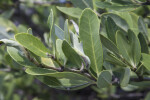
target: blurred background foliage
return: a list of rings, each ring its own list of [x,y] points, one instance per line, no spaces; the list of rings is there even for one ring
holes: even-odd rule
[[[143,90],[143,88],[142,88],[137,91],[136,92],[136,87],[129,88],[131,87],[129,86],[128,88],[120,89],[120,87],[116,88],[117,87],[109,87],[104,89],[98,90],[95,86],[89,87],[86,88],[81,90],[75,91],[63,91],[50,88],[37,80],[32,76],[28,75],[24,72],[24,68],[11,59],[11,57],[5,52],[6,48],[2,45],[0,49],[0,100],[114,100],[118,98],[120,98],[119,100],[132,100],[148,100],[150,93],[148,94],[149,89]],[[13,0],[0,0],[0,39],[6,38],[10,39],[17,33],[23,32],[25,33],[30,28],[32,28],[33,33],[36,37],[37,36],[43,40],[44,40],[44,34],[48,33],[49,31],[49,27],[47,23],[47,19],[49,15],[50,11],[50,9],[53,9],[54,14],[55,18],[55,24],[59,26],[63,29],[64,27],[65,18],[70,20],[72,19],[77,23],[78,23],[77,19],[66,15],[65,14],[60,12],[56,7],[57,6],[69,7],[76,6],[71,3],[71,1],[67,0]],[[134,10],[133,12],[140,16],[142,16],[150,29],[150,6],[141,6]],[[101,14],[108,11],[104,9],[95,8],[99,14]],[[73,26],[70,22],[69,24],[69,29],[72,29],[74,32]],[[85,5],[80,5],[81,9],[84,9]],[[93,1],[93,2],[98,1],[100,1],[100,0],[94,0]],[[143,0],[139,0],[143,2],[145,1]],[[82,4],[81,2],[78,4]]]

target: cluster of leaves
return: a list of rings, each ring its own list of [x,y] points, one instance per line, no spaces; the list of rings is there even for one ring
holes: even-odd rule
[[[54,14],[52,9],[48,18],[48,23],[50,30],[49,34],[44,34],[44,40],[43,44],[40,39],[32,35],[32,30],[30,29],[25,33],[17,33],[19,32],[16,27],[9,23],[11,25],[11,31],[5,30],[2,32],[8,34],[12,32],[15,33],[14,39],[0,39],[0,45],[5,45],[8,53],[12,59],[25,68],[26,73],[36,77],[39,80],[50,87],[63,90],[76,90],[84,88],[90,85],[96,85],[100,89],[109,87],[113,85],[115,86],[119,86],[123,89],[128,91],[133,90],[149,87],[150,81],[149,76],[150,72],[150,68],[149,41],[149,30],[147,25],[144,21],[142,17],[140,17],[132,11],[128,11],[140,7],[148,2],[144,2],[133,0],[110,0],[103,1],[91,0],[71,0],[71,1],[75,7],[57,7],[58,10],[65,14],[70,16],[76,20],[74,21],[68,22],[68,18],[64,24],[64,30],[54,23]],[[100,14],[94,10],[99,8],[104,9],[109,12],[107,13]],[[74,28],[70,27],[72,22]],[[78,25],[75,23],[79,23]],[[123,11],[125,12],[118,12]]]

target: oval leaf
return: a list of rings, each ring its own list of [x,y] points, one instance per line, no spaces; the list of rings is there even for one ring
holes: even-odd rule
[[[43,44],[39,39],[30,34],[22,33],[15,35],[15,38],[17,42],[18,42],[26,48],[28,49],[35,54],[42,57],[47,57],[47,53],[49,53],[49,51]]]
[[[82,12],[82,10],[78,8],[75,8],[71,7],[73,8],[61,7],[57,7],[57,9],[66,14],[72,17],[79,18],[80,18],[80,16]]]
[[[81,16],[80,21],[80,26],[79,30],[80,38],[83,43],[83,48],[86,55],[90,58],[91,64],[91,68],[97,75],[97,77],[102,69],[103,61],[103,53],[102,46],[100,41],[99,34],[100,22],[97,16],[92,10],[87,8],[87,9],[84,10]]]
[[[29,61],[26,57],[22,55],[21,51],[16,48],[12,47],[9,47],[8,45],[7,50],[7,51],[12,58],[18,63],[21,65],[25,66],[26,67],[36,67],[36,65],[35,65]]]
[[[102,71],[99,76],[97,81],[97,85],[100,89],[103,88],[109,87],[111,85],[112,77],[111,72],[107,70],[106,71]]]
[[[78,67],[76,68],[80,68],[82,65],[83,61],[80,55],[78,55],[78,53],[70,46],[68,42],[64,40],[62,44],[62,49],[65,55],[71,63],[72,63]]]

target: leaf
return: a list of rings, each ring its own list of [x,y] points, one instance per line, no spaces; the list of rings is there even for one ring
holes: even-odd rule
[[[15,37],[16,41],[18,42],[26,48],[28,49],[35,54],[42,57],[47,57],[47,53],[49,53],[49,51],[43,44],[39,39],[30,34],[22,33],[18,33],[20,34],[16,34]]]
[[[55,67],[55,66],[51,58],[45,58],[41,57],[41,59],[40,59],[42,64],[47,65],[45,66]]]
[[[116,3],[108,2],[103,2],[99,1],[95,3],[97,4],[95,5],[99,8],[103,8],[101,9],[107,8],[111,10],[120,11],[124,11],[133,10],[138,7],[140,6],[136,4],[127,4],[125,5],[124,3],[124,5]]]
[[[59,26],[55,25],[55,33],[58,38],[62,40],[64,39],[64,32]]]
[[[119,51],[116,45],[110,40],[102,35],[100,35],[100,38],[102,43],[107,49],[111,51],[115,54],[118,55],[119,53]]]
[[[55,87],[61,89],[66,90],[70,90],[81,86],[85,86],[83,85],[87,86],[94,83],[93,82],[93,81],[86,77],[82,75],[76,73],[70,72],[54,72],[48,69],[38,68],[30,68],[26,69],[26,72],[31,75],[35,75],[37,76],[38,74],[38,77],[41,76],[39,77],[43,76],[43,78],[40,80],[50,86],[57,86]],[[44,78],[45,76],[45,79],[42,79]]]
[[[56,42],[56,49],[57,53],[56,54],[59,61],[62,65],[65,65],[67,60],[67,58],[66,58],[62,49],[62,46],[63,40],[57,39]]]
[[[138,64],[140,60],[141,56],[141,49],[140,44],[137,38],[134,33],[130,30],[128,30],[128,40],[126,37],[121,31],[118,31],[116,36],[117,38],[117,46],[119,50],[120,53],[126,61],[132,65],[132,67],[136,68],[136,67]]]
[[[108,17],[112,18],[116,25],[118,26],[125,31],[128,31],[129,27],[129,26],[125,19],[124,19],[118,15],[113,13],[104,13],[103,15],[102,13],[101,19],[102,25],[106,25],[106,23],[105,23]]]
[[[85,83],[81,81],[76,80],[76,84],[75,82],[70,82],[70,80],[64,78],[62,79],[58,79],[54,77],[46,76],[36,76],[36,78],[45,84],[52,88],[54,88],[62,90],[68,90],[66,91],[73,90],[78,90],[86,87],[90,85],[90,83],[86,82],[88,83]]]
[[[111,83],[112,79],[112,75],[111,75],[110,71],[107,70],[103,71],[102,71],[99,76],[97,82],[97,83],[98,88],[102,89],[100,88],[105,88],[111,86],[112,84]]]
[[[65,55],[72,64],[76,65],[77,68],[80,68],[81,67],[83,62],[84,62],[80,55],[78,55],[78,53],[70,46],[68,42],[64,40],[62,44],[62,49]]]
[[[75,7],[80,7],[78,8],[84,9],[88,7],[89,8],[93,8],[93,0],[71,0],[71,1]]]
[[[120,65],[122,67],[126,67],[127,65],[121,60],[113,54],[108,52],[108,54],[105,59],[105,60],[113,64]]]
[[[73,45],[73,49],[81,56],[85,63],[87,69],[89,69],[91,61],[90,63],[90,61],[89,57],[84,54],[82,43],[79,41],[79,36],[78,35],[73,33],[74,32],[70,32],[71,36],[71,40]]]
[[[150,81],[144,81],[140,82],[130,82],[131,85],[138,86],[140,88],[146,88],[150,86]]]
[[[35,65],[26,58],[19,49],[12,47],[8,46],[7,49],[7,51],[12,58],[18,63],[21,65],[23,65],[23,66],[31,68],[32,67],[36,67],[36,65]]]
[[[82,14],[80,20],[80,27],[79,29],[80,39],[83,44],[83,48],[86,56],[87,55],[90,59],[91,63],[91,68],[98,76],[100,72],[101,72],[103,63],[103,52],[102,47],[99,36],[100,21],[99,20],[95,13],[90,9],[85,9]]]
[[[74,22],[76,21],[70,20],[72,23],[77,34],[78,36],[79,34],[79,28],[77,24]]]
[[[70,43],[70,36],[68,23],[68,18],[65,22],[64,27],[64,36],[66,40]]]
[[[142,53],[142,63],[146,68],[147,69],[150,71],[150,55],[148,54],[146,54]]]
[[[118,15],[125,20],[128,24],[129,25],[129,29],[131,29],[137,36],[139,32],[137,22],[138,24],[139,15],[138,17],[135,13],[129,12],[116,12],[114,13]]]
[[[120,68],[116,70],[113,72],[116,78],[117,77],[120,81],[121,82],[119,82],[121,86],[122,87],[126,87],[128,85],[130,78],[130,68],[126,67],[122,68]]]
[[[138,36],[140,43],[141,47],[141,51],[142,53],[146,53],[149,54],[149,51],[148,44],[144,36],[144,34],[140,33],[139,32]]]
[[[110,40],[114,42],[116,45],[116,40],[115,36],[117,31],[119,28],[116,24],[111,17],[108,17],[106,23],[106,28],[107,34]]]
[[[50,15],[49,14],[48,21],[47,22],[49,24],[49,28],[50,28],[50,33],[49,33],[48,41],[49,39],[53,41],[49,41],[50,43],[53,43],[55,45],[56,37],[54,33],[55,33],[55,28],[54,28],[54,14],[53,14],[53,10],[51,9]],[[55,50],[53,49],[53,50]],[[53,52],[54,52],[54,51]]]
[[[146,25],[142,17],[139,17],[138,22],[138,27],[140,32],[143,33],[144,36],[147,37],[148,37],[148,33]],[[146,39],[147,39],[147,38],[146,37]]]
[[[1,39],[0,41],[0,45],[5,44],[7,46],[19,47],[20,46],[19,43],[15,42],[17,41],[6,39]]]
[[[76,8],[70,7],[72,8],[64,7],[58,7],[57,5],[57,9],[66,14],[72,17],[79,18],[80,18],[80,16],[82,12],[82,10],[78,8]]]

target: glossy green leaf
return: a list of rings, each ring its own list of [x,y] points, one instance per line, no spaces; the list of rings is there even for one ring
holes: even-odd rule
[[[36,67],[36,65],[35,65],[26,58],[19,49],[13,47],[9,47],[8,45],[7,50],[7,51],[12,58],[18,63],[21,65],[23,65],[23,66],[31,68],[32,67]]]
[[[102,43],[107,49],[111,51],[115,54],[118,55],[119,53],[119,51],[116,45],[110,40],[102,35],[100,35],[100,38]]]
[[[132,67],[136,68],[136,67],[138,64],[140,60],[141,56],[141,49],[140,44],[137,38],[134,33],[130,30],[128,30],[128,40],[127,38],[124,34],[123,32],[119,31],[118,30],[116,37],[117,35],[117,46],[121,55],[123,56],[125,60],[129,62],[132,66]]]
[[[80,25],[79,30],[80,38],[83,44],[84,53],[88,56],[91,62],[91,68],[98,76],[101,70],[102,70],[103,60],[103,53],[102,46],[100,41],[99,34],[100,22],[96,14],[90,9],[85,9],[82,14],[80,20]]]
[[[57,7],[57,9],[66,14],[72,17],[79,18],[80,18],[80,16],[82,12],[82,10],[78,8],[75,8],[71,7],[73,8],[63,7]]]
[[[58,38],[62,40],[64,39],[64,32],[59,26],[55,25],[55,33]]]
[[[65,55],[71,63],[77,66],[77,68],[80,68],[81,67],[83,62],[85,62],[81,59],[83,58],[79,55],[78,54],[69,44],[68,42],[64,40],[62,44],[62,49]]]
[[[148,54],[146,54],[142,53],[142,63],[146,68],[147,69],[150,71],[150,55]]]
[[[143,34],[141,33],[139,33],[138,36],[140,43],[141,47],[141,51],[142,53],[146,53],[149,54],[149,51],[148,44]]]
[[[101,88],[105,88],[111,86],[112,84],[111,85],[112,79],[112,73],[111,75],[110,71],[106,70],[104,71],[102,71],[99,76],[97,81],[97,85],[101,90]]]
[[[15,37],[16,41],[18,42],[26,48],[28,49],[35,54],[42,57],[47,57],[47,53],[51,52],[43,45],[43,44],[38,38],[33,36],[34,35],[23,33],[18,33],[20,34],[16,34]]]

